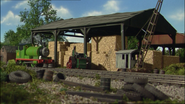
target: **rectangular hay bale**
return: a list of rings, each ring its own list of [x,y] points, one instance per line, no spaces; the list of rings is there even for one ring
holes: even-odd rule
[[[180,61],[179,56],[172,56],[168,55],[164,55],[162,56],[163,64],[163,68],[164,68],[172,64],[179,63]]]

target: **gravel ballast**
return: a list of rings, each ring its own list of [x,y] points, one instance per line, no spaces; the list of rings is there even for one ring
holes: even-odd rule
[[[66,88],[66,86],[64,86],[60,83],[50,82],[52,81],[48,82],[39,83],[38,87],[42,89],[46,89],[49,90],[49,94],[59,95],[60,97],[60,98],[56,100],[52,100],[49,104],[66,104],[75,103],[79,104],[86,103],[107,104],[109,103],[104,102],[100,102],[94,99],[93,97],[89,98],[82,97],[77,95],[61,94],[60,91],[62,88]],[[171,100],[175,100],[176,99],[180,101],[185,100],[184,95],[185,97],[185,91],[184,87],[178,87],[174,85],[159,85],[149,84],[161,91],[168,96]],[[66,76],[66,81],[70,81],[78,83],[90,85],[94,86],[98,83],[100,83],[100,79],[91,78],[85,77],[78,77]],[[123,88],[123,87],[126,82],[119,80],[111,80],[111,88],[114,88],[119,89]],[[73,91],[79,91],[75,89],[77,87],[73,86],[75,87],[67,87],[68,90]],[[54,79],[56,75],[54,75],[53,78]],[[87,91],[90,92],[95,92],[93,91]],[[84,91],[86,90],[81,90]],[[27,84],[26,82],[25,84]],[[113,93],[112,91],[111,93]]]
[[[185,88],[183,87],[178,87],[174,85],[157,85],[157,86],[153,84],[149,84],[156,87],[154,88],[156,88],[161,91],[165,94],[169,96],[171,100],[179,99],[178,100],[180,101],[185,100],[184,95],[185,97]],[[94,86],[96,82],[97,84],[97,82],[101,80],[99,79],[89,78],[83,77],[85,78],[81,79],[78,77],[74,77],[68,76],[67,75],[66,80],[69,81],[80,83],[87,84]],[[114,88],[121,89],[124,85],[126,82],[118,80],[111,80],[111,87]]]

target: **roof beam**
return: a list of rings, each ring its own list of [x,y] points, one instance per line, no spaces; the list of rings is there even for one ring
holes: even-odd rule
[[[48,29],[46,30],[32,30],[33,33],[51,33],[55,30],[57,29],[53,29],[49,30]]]

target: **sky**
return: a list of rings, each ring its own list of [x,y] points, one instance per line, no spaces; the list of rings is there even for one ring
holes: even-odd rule
[[[63,19],[74,18],[89,16],[93,16],[100,15],[116,13],[130,12],[143,10],[153,8],[155,8],[156,4],[158,0],[53,0],[51,1],[50,1],[52,6],[54,10],[57,10],[57,16],[63,18]],[[18,25],[22,25],[25,23],[20,22],[20,11],[24,11],[25,8],[29,9],[29,7],[27,4],[28,0],[1,0],[1,29],[1,41],[4,41],[4,34],[11,29],[12,30],[16,32],[16,29]],[[161,12],[160,12],[171,25],[176,29],[178,33],[184,33],[184,19],[184,4],[185,6],[184,0],[164,0],[162,5]],[[83,42],[83,38],[66,37],[69,41],[70,42]]]

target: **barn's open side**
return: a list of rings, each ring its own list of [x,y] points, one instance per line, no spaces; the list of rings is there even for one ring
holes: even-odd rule
[[[61,20],[54,22],[32,29],[32,44],[33,42],[33,36],[34,36],[40,33],[45,33],[49,34],[54,35],[55,39],[54,56],[54,60],[56,64],[57,62],[57,36],[61,35],[66,36],[80,37],[84,38],[84,53],[87,53],[87,42],[89,42],[91,38],[91,37],[98,36],[104,36],[113,35],[118,34],[116,35],[121,35],[122,50],[126,49],[125,48],[125,36],[134,36],[138,33],[137,37],[140,41],[140,46],[141,44],[142,38],[140,38],[144,35],[144,31],[138,32],[142,29],[146,30],[148,22],[152,14],[154,9],[147,9],[149,10],[145,10],[134,12],[117,13],[105,15],[95,16],[91,16],[78,18],[74,18],[63,20]],[[172,55],[175,55],[175,43],[176,31],[172,25],[160,14],[159,15],[158,22],[155,30],[154,35],[161,34],[167,34],[171,37],[172,41],[172,47],[173,51]],[[80,33],[84,35],[82,36],[76,36],[75,33]],[[74,34],[75,35],[70,35],[66,33],[68,32],[73,32]]]

